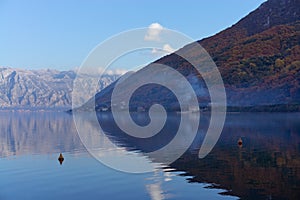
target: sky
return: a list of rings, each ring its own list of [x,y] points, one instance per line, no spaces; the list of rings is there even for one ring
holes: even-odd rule
[[[27,69],[39,69],[44,68],[51,69],[68,70],[80,66],[89,53],[100,43],[118,33],[137,28],[147,27],[154,24],[181,32],[194,39],[198,40],[213,35],[237,22],[240,19],[258,7],[264,0],[208,0],[186,0],[182,1],[166,0],[151,0],[146,1],[140,0],[108,0],[91,0],[87,1],[73,0],[54,0],[50,1],[30,0],[25,1],[21,0],[0,0],[0,66]]]

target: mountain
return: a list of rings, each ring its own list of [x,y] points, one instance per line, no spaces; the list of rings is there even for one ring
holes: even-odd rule
[[[221,72],[227,91],[229,105],[263,105],[286,104],[300,103],[300,0],[269,0],[263,4],[257,9],[228,29],[212,37],[199,41],[199,42],[210,54]]]
[[[213,36],[197,41],[200,44],[207,50],[218,67],[223,79],[226,91],[228,106],[233,108],[240,107],[259,109],[256,107],[269,107],[274,110],[300,110],[300,0],[269,0],[231,27]],[[205,85],[199,74],[197,74],[189,62],[175,54],[176,52],[153,62],[170,66],[185,76],[196,92],[200,104],[209,105],[209,95]],[[134,110],[141,106],[148,108],[154,103],[160,103],[167,106],[176,107],[176,98],[169,93],[165,88],[152,85],[148,85],[136,91],[130,101]],[[99,92],[96,96],[96,107],[100,105],[110,106],[110,99],[113,89],[113,85],[104,92]],[[199,52],[194,51],[192,43],[177,51],[186,52],[188,58],[195,60],[199,57]],[[143,69],[151,68],[152,63]],[[141,70],[135,73],[140,73]]]
[[[74,71],[41,70],[27,70],[10,68],[0,67],[0,109],[69,109],[71,106],[72,102],[71,102],[73,82],[76,77],[76,72]],[[81,77],[77,77],[81,84],[85,85],[85,88],[97,87],[99,91],[117,79],[119,75],[103,75],[101,79],[98,81],[99,76],[85,75],[81,75]],[[93,96],[88,90],[82,91],[82,95]]]

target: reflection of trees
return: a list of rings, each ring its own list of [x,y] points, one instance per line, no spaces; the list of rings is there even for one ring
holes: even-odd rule
[[[80,141],[77,135],[72,116],[63,113],[39,112],[24,113],[2,112],[0,115],[0,156],[4,156],[26,154],[55,153],[69,151],[75,151],[79,148],[82,148]]]
[[[218,143],[210,154],[206,158],[199,160],[196,155],[188,152],[170,166],[179,171],[185,171],[187,175],[191,175],[194,177],[187,180],[191,182],[202,182],[214,183],[213,187],[227,189],[227,193],[239,196],[243,199],[265,199],[271,196],[275,199],[299,199],[300,195],[300,154],[299,150],[300,138],[299,131],[298,114],[274,114],[272,115],[264,114],[260,116],[256,114],[243,114],[235,116],[230,115],[221,137]],[[238,148],[237,141],[241,135],[243,138],[243,148]]]
[[[198,151],[203,140],[204,131],[200,129],[196,138],[190,149],[179,159],[170,165],[178,171],[184,171],[187,176],[193,176],[187,180],[190,182],[213,183],[213,188],[228,189],[227,193],[247,199],[265,199],[271,196],[273,199],[280,198],[297,199],[300,195],[300,153],[299,149],[300,139],[299,131],[300,131],[299,121],[300,117],[298,113],[290,114],[269,114],[244,113],[240,114],[229,114],[221,137],[211,153],[203,159],[198,159]],[[110,124],[109,128],[110,136],[115,136],[113,140],[119,145],[127,147],[128,152],[132,148],[144,151],[150,145],[155,144],[155,140],[146,142],[128,137],[123,138],[122,134],[116,130],[112,131],[114,125]],[[243,147],[238,147],[237,140],[241,137],[243,141]],[[208,121],[205,115],[202,118],[204,123],[200,127],[204,128]],[[171,120],[171,124],[170,131],[174,127]],[[167,139],[163,137],[160,139]]]
[[[198,151],[203,140],[205,130],[200,129],[196,138],[189,151],[188,151],[170,166],[178,171],[184,171],[187,176],[192,176],[192,178],[188,178],[188,182],[210,183],[214,183],[211,187],[229,190],[225,193],[241,197],[245,199],[265,199],[271,196],[274,199],[280,198],[297,199],[300,195],[300,153],[299,149],[300,139],[299,131],[300,131],[299,121],[300,117],[298,113],[290,114],[269,114],[244,113],[240,114],[229,114],[221,137],[211,153],[203,159],[198,159]],[[127,151],[138,149],[147,152],[149,146],[156,144],[155,140],[146,142],[128,137],[124,137],[117,129],[113,131],[114,126],[111,122],[108,127],[111,138],[116,144],[127,147]],[[207,117],[202,115],[203,122],[201,128],[204,128],[208,121]],[[237,141],[241,137],[243,141],[243,146],[239,148]],[[175,126],[171,125],[174,121],[170,121],[171,127],[165,131],[173,130]],[[173,139],[161,137],[160,139]]]

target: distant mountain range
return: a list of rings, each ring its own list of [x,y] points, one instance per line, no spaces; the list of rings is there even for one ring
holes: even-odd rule
[[[208,52],[216,64],[223,78],[226,90],[228,107],[238,110],[261,110],[261,107],[269,107],[273,110],[300,110],[300,0],[269,0],[231,27],[211,37],[196,42],[202,45]],[[76,71],[38,70],[23,70],[4,67],[0,67],[0,109],[56,109],[63,110],[71,108],[72,85],[76,76]],[[172,67],[185,76],[196,92],[200,106],[208,106],[211,100],[201,75],[197,74],[189,62],[178,56],[175,52],[154,62]],[[159,103],[171,110],[178,107],[177,99],[170,91],[156,85],[148,85],[136,91],[130,102],[133,110],[142,107],[146,110],[154,103]],[[96,109],[102,106],[110,107],[110,100],[118,75],[104,75],[100,81],[98,76],[90,75],[81,75],[80,80],[85,89],[80,95],[89,96],[94,96],[88,88],[97,87],[99,91],[96,95]],[[192,43],[178,50],[188,52],[187,57],[195,60],[199,55],[194,51]],[[95,109],[94,104],[86,104],[85,109]],[[142,69],[150,68],[151,64]]]
[[[249,111],[254,110],[261,110],[257,107],[268,107],[272,110],[300,110],[300,0],[269,0],[231,27],[211,37],[198,41],[208,52],[218,67],[222,75],[226,90],[228,107],[239,110],[242,107]],[[166,65],[175,69],[186,77],[196,92],[200,104],[209,105],[210,99],[205,85],[190,63],[174,53],[162,58],[154,62]],[[132,109],[136,109],[142,105],[146,110],[154,103],[159,103],[163,105],[172,106],[177,99],[163,88],[158,88],[155,84],[136,91],[131,101]],[[114,86],[113,84],[96,95],[96,108],[102,105],[110,106],[110,99]],[[182,51],[189,52],[188,57],[195,60],[198,55],[193,48],[193,44],[190,44],[177,51]],[[151,67],[151,64],[145,67],[146,68]]]
[[[0,67],[0,109],[47,109],[66,110],[71,108],[72,92],[73,82],[76,77],[76,72],[74,71],[41,70],[27,70],[10,68]],[[104,88],[117,79],[120,75],[103,75],[101,79],[97,76],[87,74],[77,78],[87,89],[82,91],[82,95],[93,96],[87,88],[93,87],[97,87],[99,91]]]

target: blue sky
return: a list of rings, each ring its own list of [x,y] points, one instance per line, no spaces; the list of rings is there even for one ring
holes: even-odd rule
[[[249,0],[245,1],[237,0],[208,0],[210,1],[194,0],[177,1],[171,0],[153,0],[149,1],[135,0],[121,0],[97,1],[93,0],[87,1],[63,1],[59,0],[45,1],[0,0],[0,66],[30,69],[46,68],[66,70],[78,67],[83,61],[91,50],[98,44],[108,38],[120,32],[135,28],[146,27],[153,23],[158,23],[167,28],[179,31],[197,40],[210,36],[234,24],[240,19],[259,6],[264,0]]]

